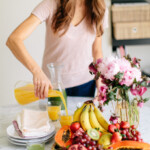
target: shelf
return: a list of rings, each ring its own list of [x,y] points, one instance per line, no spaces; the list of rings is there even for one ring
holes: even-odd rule
[[[117,47],[122,46],[126,47],[124,46],[129,45],[150,45],[150,38],[148,39],[133,39],[129,40],[131,39],[127,40],[117,40],[114,38],[113,31],[113,26],[112,28],[112,41],[113,51],[115,51]],[[111,4],[118,3],[138,3],[147,2],[147,0],[111,0]],[[111,23],[112,25],[112,22]]]
[[[148,2],[145,0],[112,0],[112,4],[117,3],[134,3],[137,2],[135,3],[140,2],[138,3],[144,2]]]
[[[124,45],[149,45],[150,43],[150,39],[136,39],[122,40],[118,40],[112,39],[112,43],[114,47],[116,47]]]

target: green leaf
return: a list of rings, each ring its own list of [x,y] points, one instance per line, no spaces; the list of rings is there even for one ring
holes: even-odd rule
[[[144,101],[144,103],[150,100],[150,98],[146,98],[142,100]]]
[[[122,79],[124,74],[124,73],[119,72],[116,76],[115,74],[115,78]]]
[[[147,86],[147,82],[145,81],[144,80],[141,84],[141,86],[146,87]]]

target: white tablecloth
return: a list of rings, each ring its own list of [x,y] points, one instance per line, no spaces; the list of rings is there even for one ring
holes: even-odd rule
[[[21,106],[17,104],[16,105],[12,105],[0,107],[0,150],[25,150],[26,148],[24,147],[13,145],[7,140],[6,128],[9,126],[17,114],[24,108],[29,108],[38,110],[42,107],[39,107],[39,102],[36,102],[25,106]],[[150,143],[150,107],[149,107],[145,105],[141,110],[140,115],[140,120],[139,131],[140,131],[145,142],[146,142]],[[78,97],[72,98],[74,97],[69,97],[68,100],[68,108],[70,113],[71,113],[75,110],[78,103],[81,103],[87,100],[89,100],[92,98],[84,98]],[[105,107],[104,116],[105,116],[108,121],[111,113],[110,111],[112,107],[111,105]],[[50,150],[52,145],[54,141],[53,140],[49,142],[46,145],[46,150]]]

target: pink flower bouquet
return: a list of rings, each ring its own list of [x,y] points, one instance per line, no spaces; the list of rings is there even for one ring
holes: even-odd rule
[[[126,56],[128,57],[121,58],[117,58],[111,57],[102,59],[98,59],[95,63],[91,63],[89,66],[90,73],[95,75],[95,79],[101,78],[102,80],[103,85],[100,87],[99,92],[99,96],[98,100],[101,107],[106,104],[113,100],[116,101],[126,100],[127,102],[131,102],[129,95],[130,92],[133,96],[133,101],[137,101],[137,106],[142,107],[144,102],[148,101],[148,98],[142,98],[142,96],[147,90],[146,86],[149,82],[149,80],[147,77],[143,76],[142,75],[140,68],[140,64],[139,62],[140,60],[136,58],[130,58],[130,56]],[[119,99],[118,96],[118,90],[119,92]]]

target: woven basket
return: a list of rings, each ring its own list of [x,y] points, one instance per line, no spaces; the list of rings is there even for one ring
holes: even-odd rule
[[[114,36],[116,40],[131,39],[137,39],[150,38],[150,21],[148,22],[139,22],[123,23],[114,23],[113,25],[114,31],[113,29],[114,33]]]
[[[127,4],[121,5],[112,5],[112,21],[113,23],[120,22],[135,22],[146,21],[150,21],[150,4],[146,4],[148,3],[144,4],[133,4],[135,5],[130,4],[129,6],[129,4],[125,5]]]

